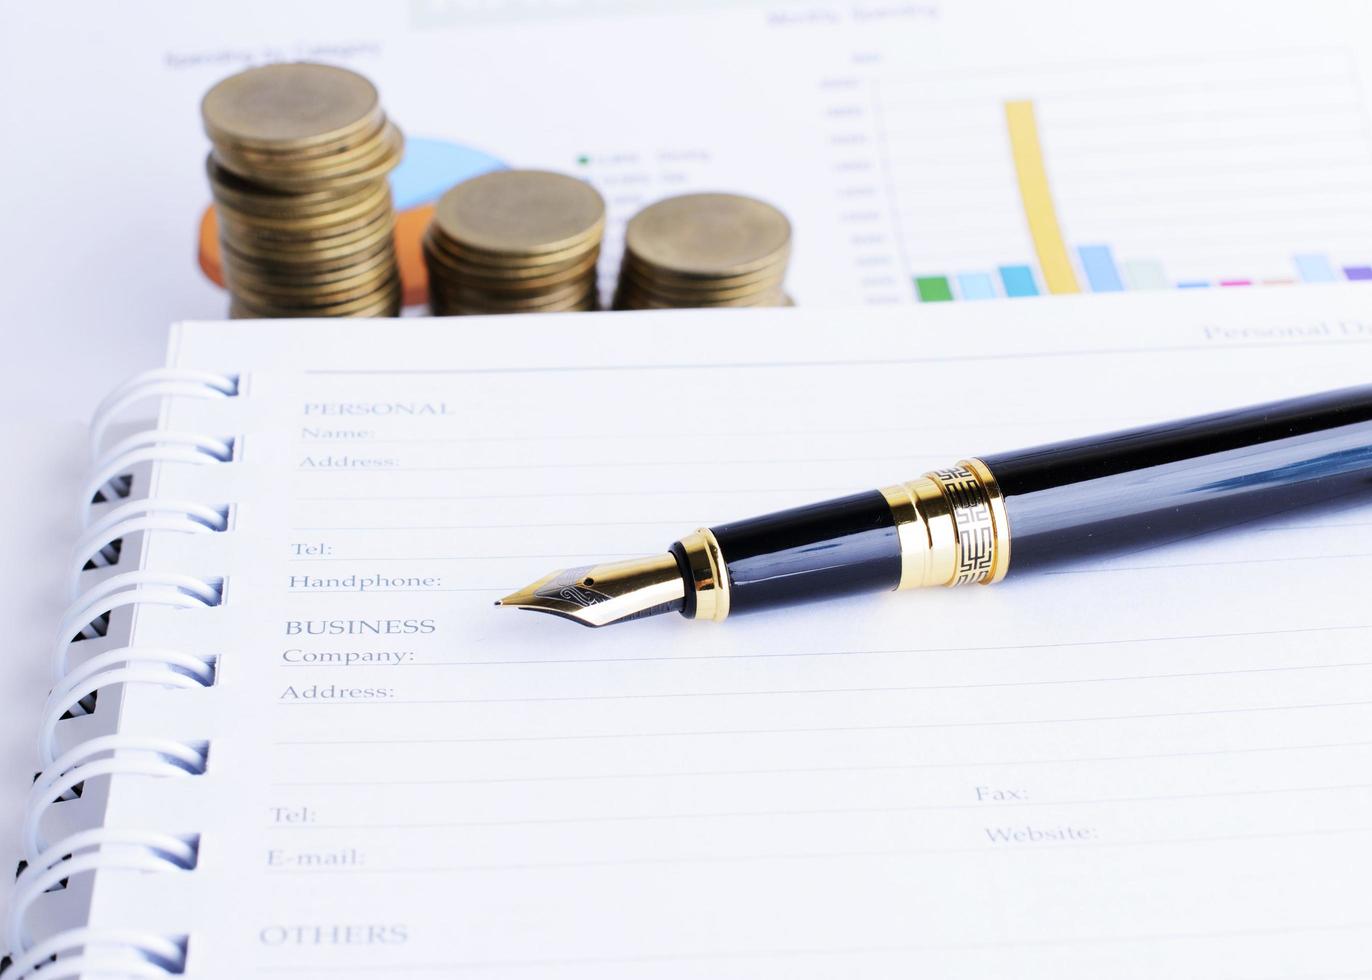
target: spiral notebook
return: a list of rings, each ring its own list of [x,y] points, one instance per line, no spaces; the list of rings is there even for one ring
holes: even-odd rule
[[[121,387],[100,407],[89,483],[70,489],[85,527],[72,556],[71,609],[54,630],[53,681],[6,940],[14,960],[6,976],[347,977],[1275,977],[1353,975],[1372,948],[1372,611],[1367,600],[1372,506],[1354,505],[983,588],[866,597],[705,625],[670,616],[598,630],[492,607],[492,599],[556,566],[657,550],[694,527],[892,482],[963,456],[1366,381],[1372,344],[1365,288],[1312,286],[1294,293],[1108,296],[895,312],[682,312],[417,321],[181,323],[172,330],[168,364]],[[151,428],[129,425],[149,405],[160,411]]]

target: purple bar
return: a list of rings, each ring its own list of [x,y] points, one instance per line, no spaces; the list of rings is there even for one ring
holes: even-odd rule
[[[1348,280],[1372,280],[1372,266],[1348,266],[1343,269],[1345,276]]]
[[[1244,287],[1252,285],[1252,281],[1248,279],[1230,279],[1226,280],[1220,280],[1219,285],[1222,287]]]

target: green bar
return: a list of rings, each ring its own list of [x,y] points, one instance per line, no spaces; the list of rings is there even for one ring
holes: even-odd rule
[[[949,281],[946,276],[930,276],[926,277],[916,277],[915,282],[920,302],[936,302],[953,300],[953,296]]]

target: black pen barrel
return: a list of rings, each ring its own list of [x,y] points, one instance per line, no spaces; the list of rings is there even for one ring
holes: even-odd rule
[[[1008,518],[1011,572],[1106,553],[1151,546],[1372,490],[1372,384],[1097,436],[980,457],[997,481]]]
[[[691,619],[720,622],[732,614],[871,591],[996,583],[1013,571],[1114,552],[1136,550],[1351,498],[1372,497],[1372,384],[1032,448],[963,459],[901,484],[694,531],[670,545],[669,553],[557,571],[504,598],[499,604],[550,612],[595,627],[674,610]]]
[[[710,529],[724,558],[729,581],[731,612],[738,613],[800,601],[896,588],[901,578],[901,549],[893,512],[881,492],[873,491],[720,525]]]

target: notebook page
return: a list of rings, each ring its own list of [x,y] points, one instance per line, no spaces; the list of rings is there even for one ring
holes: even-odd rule
[[[108,822],[201,834],[200,865],[188,874],[103,873],[95,887],[94,920],[190,935],[190,976],[775,977],[1278,977],[1344,975],[1367,967],[1372,931],[1365,886],[1372,868],[1372,615],[1367,596],[1372,506],[1343,508],[981,588],[876,595],[705,625],[670,616],[599,630],[490,606],[493,599],[554,568],[656,551],[692,528],[906,479],[964,456],[1366,381],[1372,338],[1364,291],[1352,285],[1290,293],[1084,297],[995,309],[970,304],[886,313],[762,311],[407,322],[184,324],[172,332],[171,364],[242,372],[245,397],[220,403],[176,402],[163,413],[166,428],[236,436],[238,460],[220,467],[161,466],[156,493],[234,505],[234,529],[224,535],[154,535],[146,566],[226,578],[226,604],[210,611],[140,610],[136,642],[218,653],[219,682],[204,693],[131,686],[122,703],[121,729],[211,742],[210,772],[194,779],[120,778],[111,789]]]

